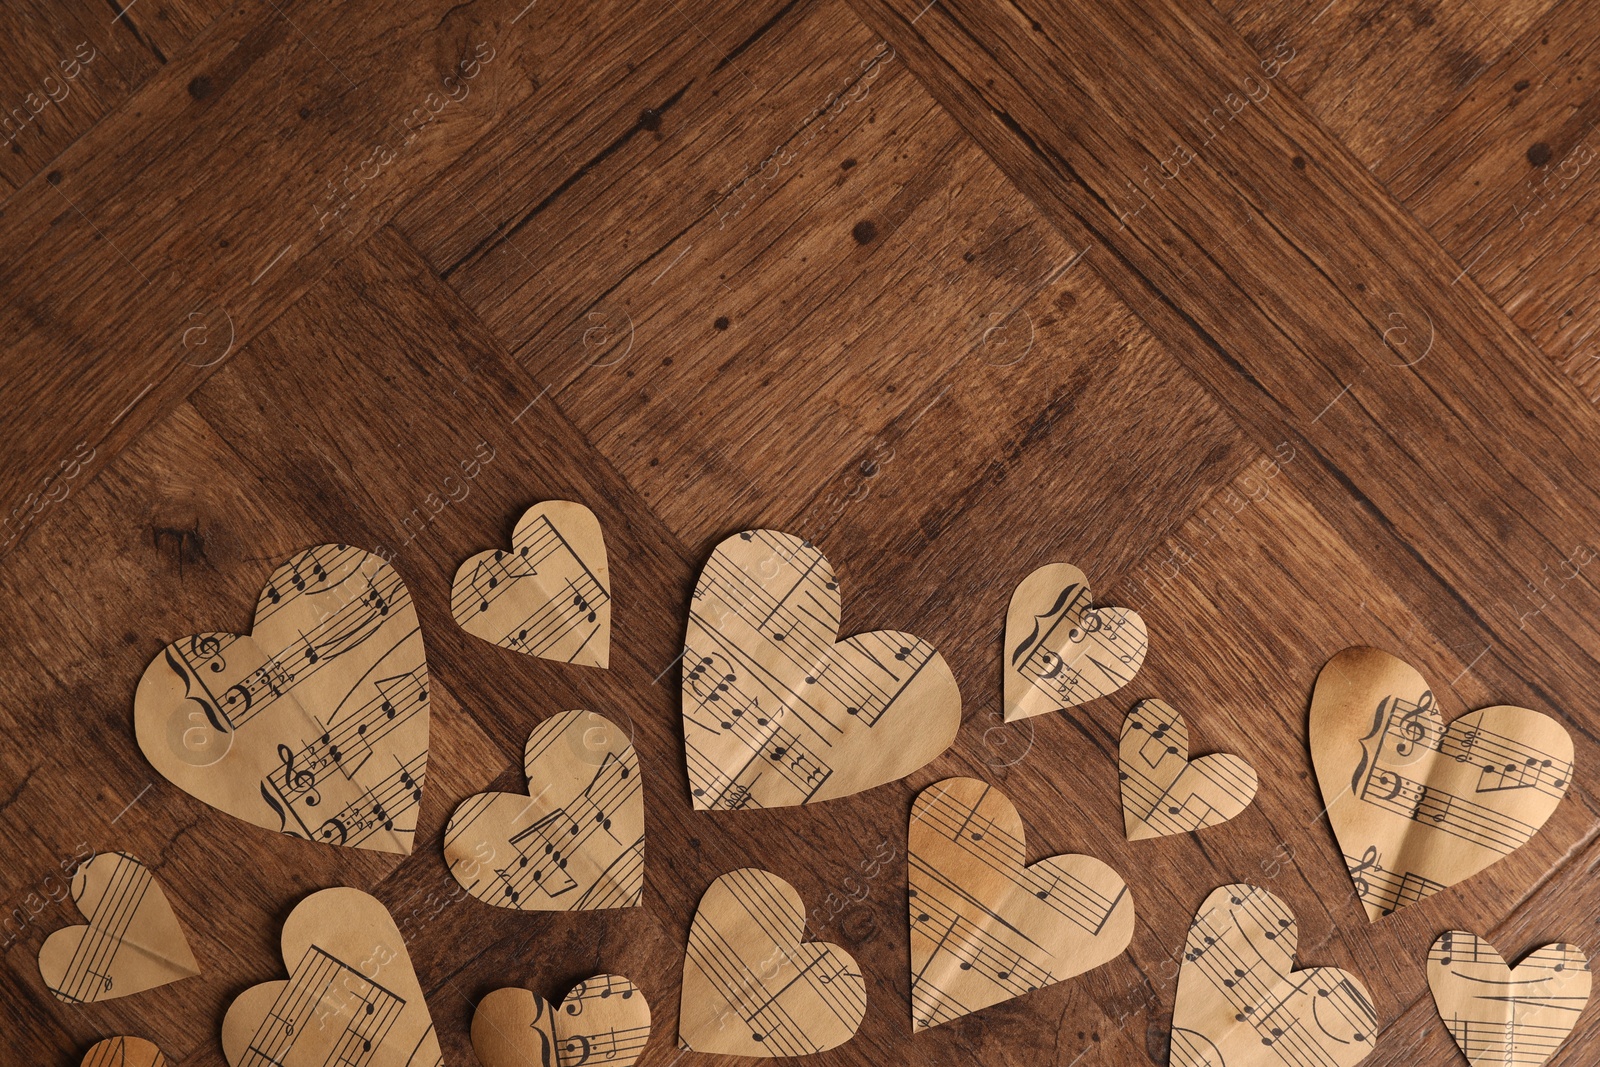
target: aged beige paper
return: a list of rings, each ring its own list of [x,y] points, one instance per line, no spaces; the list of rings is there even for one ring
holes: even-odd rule
[[[1310,712],[1310,747],[1327,814],[1369,919],[1376,920],[1464,879],[1520,847],[1544,824],[1566,792],[1573,775],[1573,744],[1565,729],[1554,719],[1526,708],[1497,706],[1461,715],[1445,728],[1432,691],[1414,667],[1377,649],[1356,647],[1337,653],[1318,675]]]
[[[454,579],[451,608],[454,619],[468,632],[497,645],[542,658],[603,668],[608,667],[611,601],[606,552],[599,520],[586,506],[568,501],[547,501],[530,508],[517,523],[510,550],[498,549],[476,554],[461,565]]]
[[[651,1012],[644,996],[627,977],[603,974],[580,981],[555,1008],[527,989],[511,987],[497,989],[484,996],[475,1010],[470,1028],[474,1051],[483,1067],[580,1067],[591,1064],[604,1064],[608,1067],[629,1067],[637,1061],[651,1034]]]
[[[1122,878],[1105,863],[1086,855],[1057,855],[1025,866],[1024,828],[1014,806],[997,788],[970,778],[950,778],[926,787],[914,801],[908,833],[908,860],[912,1028],[918,1032],[1096,968],[1121,954],[1132,937],[1135,906]]]
[[[837,944],[803,941],[805,906],[798,892],[787,882],[766,871],[748,868],[722,875],[705,892],[691,926],[683,976],[679,1031],[679,1047],[705,1053],[771,1058],[804,1056],[839,1046],[854,1035],[865,1013],[866,987],[855,959]]]
[[[829,562],[811,542],[768,529],[738,533],[719,544],[703,569],[694,592],[683,657],[683,713],[688,774],[695,809],[774,807],[830,800],[899,779],[942,753],[953,742],[960,723],[960,694],[948,666],[931,646],[910,634],[888,631],[866,633],[836,643],[841,617],[840,589]]]
[[[156,1045],[142,1038],[119,1036],[102,1040],[90,1048],[81,1062],[81,1067],[167,1067],[167,1062]]]
[[[1003,653],[1004,720],[1010,722],[1071,707],[1109,694],[1130,683],[1142,664],[1149,644],[1144,620],[1131,609],[1093,606],[1084,573],[1071,564],[1057,563],[1036,568],[1014,591],[1007,614]]]
[[[494,905],[523,910],[585,910],[637,906],[644,886],[644,801],[637,757],[627,734],[602,715],[575,709],[541,723],[531,734],[525,749],[526,794],[488,793],[469,797],[455,811],[445,833],[444,854],[453,875],[475,898]]]
[[[55,930],[40,947],[39,967],[46,985],[58,999],[74,1003],[96,1002],[134,994],[201,973],[176,916],[158,881],[136,858],[119,852],[99,855],[78,868],[71,883],[72,896],[88,924]]]
[[[1194,831],[1223,823],[1237,816],[1254,799],[1258,783],[1255,769],[1238,755],[1219,753],[1190,760],[1188,730],[1182,715],[1162,700],[1149,699],[1138,702],[1124,719],[1119,746],[1119,777],[1127,838],[1134,841]]]
[[[304,898],[285,920],[281,944],[289,978],[247,988],[231,1004],[222,1023],[222,1049],[231,1067],[328,1067],[353,1063],[366,1067],[442,1067],[443,1059],[427,1007],[401,935],[381,902],[356,889],[342,887],[319,891]]]
[[[1591,974],[1588,957],[1583,950],[1571,944],[1548,944],[1529,952],[1513,970],[1490,943],[1467,931],[1447,931],[1438,938],[1429,951],[1427,973],[1437,1010],[1472,1067],[1538,1067],[1554,1055],[1574,1027],[1590,996]]]
[[[1173,1015],[1170,1054],[1170,1067],[1353,1067],[1373,1050],[1377,1027],[1376,1011],[1367,989],[1354,975],[1332,966],[1293,970],[1299,931],[1291,910],[1275,895],[1249,884],[1233,884],[1215,889],[1202,904],[1190,927],[1179,976]]]
[[[252,634],[209,633],[188,637],[167,646],[144,671],[135,696],[135,726],[141,750],[162,775],[197,798],[243,820],[296,838],[408,855],[424,783],[428,746],[428,675],[417,618],[405,583],[381,557],[348,546],[322,545],[300,553],[273,573],[259,596]]]

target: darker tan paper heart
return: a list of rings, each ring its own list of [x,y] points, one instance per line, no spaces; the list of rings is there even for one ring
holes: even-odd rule
[[[1127,608],[1093,607],[1084,573],[1070,564],[1056,563],[1037,568],[1015,590],[1007,613],[1004,650],[1004,721],[1009,722],[1071,707],[1109,694],[1128,684],[1140,669],[1148,647],[1148,636],[1142,617]]]
[[[1140,840],[1200,830],[1228,821],[1244,810],[1255,796],[1258,784],[1255,769],[1237,755],[1220,753],[1189,760],[1188,730],[1182,716],[1162,700],[1148,699],[1137,703],[1124,719],[1119,749],[1119,775],[1127,839]]]
[[[527,989],[511,987],[496,989],[485,996],[474,1011],[471,1027],[472,1048],[484,1067],[582,1067],[589,1064],[604,1064],[608,1067],[629,1067],[637,1061],[651,1035],[650,1005],[628,978],[604,973],[579,982],[555,1008]]]
[[[81,1067],[167,1067],[167,1062],[156,1045],[141,1038],[119,1036],[102,1040],[90,1048],[81,1062]]]
[[[1471,932],[1452,930],[1441,935],[1430,949],[1427,969],[1429,985],[1437,1008],[1457,1044],[1472,1067],[1539,1067],[1555,1054],[1571,1032],[1588,1001],[1591,989],[1590,962],[1582,949],[1570,944],[1546,944],[1525,955],[1516,968],[1509,968],[1497,949]]]

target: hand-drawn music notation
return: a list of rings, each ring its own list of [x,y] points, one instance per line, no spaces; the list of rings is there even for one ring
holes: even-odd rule
[[[1589,998],[1592,978],[1587,954],[1572,944],[1549,944],[1532,951],[1512,970],[1490,943],[1469,932],[1450,930],[1438,937],[1428,955],[1428,979],[1439,1012],[1460,1049],[1473,1067],[1535,1067],[1546,1062],[1569,1036]]]
[[[1007,615],[1004,673],[1005,717],[1008,722],[1081,704],[1123,688],[1139,672],[1148,648],[1147,629],[1138,614],[1128,609],[1092,606],[1091,592],[1082,572],[1071,564],[1057,563],[1038,568],[1015,590]]]

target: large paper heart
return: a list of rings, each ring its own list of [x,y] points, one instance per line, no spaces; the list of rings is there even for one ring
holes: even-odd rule
[[[232,1002],[223,1021],[221,1046],[231,1067],[327,1067],[352,1063],[367,1067],[442,1067],[443,1061],[429,1012],[402,938],[387,910],[378,900],[359,890],[341,887],[315,892],[301,901],[286,919],[280,944],[290,978],[249,987]]]
[[[1124,719],[1119,748],[1119,773],[1126,834],[1131,841],[1194,831],[1226,822],[1242,812],[1256,794],[1258,782],[1254,768],[1235,754],[1214,754],[1190,760],[1187,726],[1181,714],[1161,700],[1149,699],[1137,703]]]
[[[802,1056],[837,1047],[854,1035],[865,1013],[866,986],[854,958],[835,944],[800,941],[806,920],[803,900],[791,884],[766,871],[748,868],[722,875],[704,893],[691,927],[683,975],[679,1030],[681,1048],[708,1053],[768,1058]]]
[[[637,1061],[651,1034],[651,1013],[645,998],[627,977],[604,974],[580,981],[556,1008],[527,989],[510,987],[493,990],[480,1001],[472,1018],[471,1037],[475,1054],[484,1067],[572,1067],[603,1063],[611,1067],[629,1067]]]
[[[130,855],[112,853],[99,855],[78,868],[71,883],[72,896],[88,924],[53,931],[40,948],[39,967],[46,984],[58,999],[75,1003],[93,1002],[131,995],[201,973],[178,920],[160,885],[148,869]]]
[[[1004,720],[1009,722],[1070,707],[1110,694],[1130,683],[1142,664],[1149,644],[1144,620],[1133,610],[1110,607],[1091,607],[1090,589],[1082,572],[1071,564],[1057,563],[1036,568],[1015,590],[1007,614],[1004,651]]]
[[[878,630],[835,643],[842,614],[839,587],[828,560],[808,541],[767,529],[737,534],[718,545],[701,574],[694,593],[683,658],[683,714],[688,772],[695,809],[787,806],[837,798],[902,778],[943,752],[953,741],[960,723],[960,695],[950,670],[932,646],[909,634]]]
[[[1351,1067],[1372,1052],[1378,1020],[1365,985],[1349,973],[1333,966],[1292,970],[1299,933],[1293,914],[1279,898],[1253,885],[1237,884],[1217,888],[1207,897],[1191,924],[1178,981],[1173,1016],[1170,1067],[1282,1067],[1286,1064],[1315,1064],[1319,1067]]]
[[[637,757],[627,735],[602,715],[575,709],[541,723],[531,734],[524,752],[528,794],[490,793],[471,796],[458,807],[446,830],[444,852],[452,874],[475,898],[498,906],[532,911],[585,910],[637,906],[641,899],[644,881],[644,804]]]
[[[1342,650],[1319,673],[1310,711],[1310,747],[1327,814],[1369,919],[1374,921],[1466,878],[1520,847],[1544,824],[1566,792],[1572,777],[1573,745],[1565,729],[1552,718],[1524,708],[1501,705],[1461,715],[1445,729],[1432,692],[1416,669],[1381,650],[1360,647]]]
[[[1591,985],[1590,962],[1581,948],[1568,944],[1547,944],[1526,955],[1515,969],[1509,968],[1497,950],[1486,941],[1467,931],[1447,931],[1436,940],[1428,956],[1428,981],[1439,1013],[1472,1067],[1537,1067],[1547,1061],[1567,1038],[1588,1001]]]
[[[565,501],[546,501],[524,512],[514,531],[510,550],[498,549],[477,554],[463,563],[456,573],[452,593],[451,614],[466,631],[492,643],[541,658],[604,668],[608,666],[611,605],[609,576],[602,532],[596,516],[584,505]]]
[[[1085,855],[1057,855],[1025,867],[1024,829],[1014,806],[999,790],[974,779],[952,777],[923,789],[913,807],[908,836],[912,1026],[917,1032],[1080,974],[1117,957],[1128,945],[1134,926],[1134,906],[1123,879],[1105,863]]]
[[[141,1038],[119,1036],[102,1040],[90,1048],[81,1062],[81,1067],[167,1067],[167,1062],[157,1046]]]
[[[422,639],[409,593],[397,573],[378,556],[345,546],[324,545],[300,553],[273,573],[258,599],[253,633],[247,636],[217,633],[192,636],[167,646],[146,669],[135,696],[135,724],[141,750],[167,779],[205,802],[245,821],[298,838],[408,855],[425,778],[428,743],[428,681]]]

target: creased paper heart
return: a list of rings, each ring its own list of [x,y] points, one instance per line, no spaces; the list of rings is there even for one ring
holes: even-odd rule
[[[119,1036],[102,1040],[90,1048],[81,1062],[81,1067],[167,1067],[167,1062],[157,1046],[142,1038]]]
[[[444,852],[452,874],[475,898],[497,906],[535,911],[584,910],[637,906],[641,899],[644,881],[644,805],[637,757],[627,735],[604,716],[576,709],[545,721],[531,733],[524,752],[528,794],[488,793],[470,797],[457,808],[446,831]]]
[[[651,1034],[651,1013],[645,998],[628,978],[604,973],[579,982],[556,1008],[527,989],[510,987],[493,990],[481,1000],[472,1017],[471,1036],[475,1054],[484,1067],[530,1067],[536,1065],[567,1067],[603,1063],[611,1067],[629,1067],[637,1061]]]
[[[1320,671],[1310,709],[1310,747],[1327,814],[1369,919],[1373,921],[1469,877],[1522,845],[1539,830],[1565,794],[1573,774],[1573,745],[1565,729],[1552,718],[1524,708],[1501,705],[1461,715],[1445,729],[1432,691],[1415,668],[1380,650],[1359,647],[1342,650]]]
[[[101,854],[78,868],[71,883],[72,896],[88,924],[53,931],[40,948],[39,966],[44,981],[58,999],[74,1003],[95,1002],[134,994],[200,974],[179,922],[158,881],[137,859],[124,853]]]
[[[451,615],[465,630],[493,644],[541,658],[604,668],[608,666],[611,606],[609,574],[603,536],[597,517],[584,505],[566,501],[546,501],[526,511],[514,530],[511,548],[482,552],[465,561],[456,573],[452,593]]]
[[[370,1067],[442,1067],[443,1061],[429,1012],[402,938],[387,910],[378,900],[358,890],[342,887],[315,892],[298,903],[285,922],[281,944],[290,979],[263,983],[245,990],[230,1004],[222,1026],[222,1048],[231,1067],[321,1067],[347,1063]]]
[[[243,820],[297,838],[408,855],[426,772],[428,741],[428,676],[421,635],[409,593],[397,573],[378,556],[345,546],[324,545],[300,553],[273,573],[258,599],[253,633],[247,636],[217,633],[192,636],[167,646],[146,669],[135,696],[135,722],[140,748],[161,774],[197,798]]]
[[[1057,563],[1036,568],[1014,591],[1007,614],[1004,653],[1004,720],[1010,722],[1078,705],[1109,694],[1128,684],[1140,669],[1148,647],[1147,629],[1139,614],[1129,609],[1091,606],[1090,591],[1083,573],[1071,564]]]
[[[1205,900],[1190,926],[1175,998],[1170,1060],[1171,1067],[1282,1067],[1286,1064],[1316,1064],[1320,1067],[1351,1067],[1373,1051],[1377,1018],[1371,998],[1361,981],[1341,968],[1323,967],[1292,970],[1299,932],[1292,911],[1275,895],[1245,883],[1216,888]]]
[[[1093,969],[1119,955],[1131,941],[1135,909],[1123,879],[1105,863],[1086,855],[1057,855],[1026,866],[1023,824],[1013,805],[998,789],[971,778],[950,778],[923,789],[912,808],[908,839],[912,1027],[915,1033]]]
[[[1581,948],[1568,944],[1547,944],[1527,954],[1513,970],[1491,944],[1468,931],[1447,931],[1436,940],[1428,956],[1428,979],[1437,1010],[1472,1067],[1538,1067],[1554,1055],[1574,1027],[1590,996],[1591,976],[1588,958]]]
[[[953,741],[960,723],[960,695],[950,670],[935,649],[912,635],[890,631],[866,633],[835,643],[842,613],[839,587],[828,560],[808,541],[772,530],[739,533],[718,545],[701,574],[694,593],[683,658],[683,714],[688,772],[695,809],[786,806],[832,799],[897,780],[941,754]]]
[[[1190,760],[1188,732],[1183,716],[1163,701],[1151,698],[1137,703],[1124,719],[1119,748],[1119,773],[1126,834],[1131,841],[1195,831],[1228,821],[1242,812],[1255,796],[1258,784],[1255,769],[1237,755],[1218,753]]]
[[[706,1053],[770,1058],[808,1055],[839,1046],[854,1035],[865,1013],[866,986],[854,958],[837,944],[800,941],[805,925],[803,900],[791,884],[766,871],[746,867],[721,876],[703,895],[691,927],[683,975],[679,1033],[680,1047]]]

